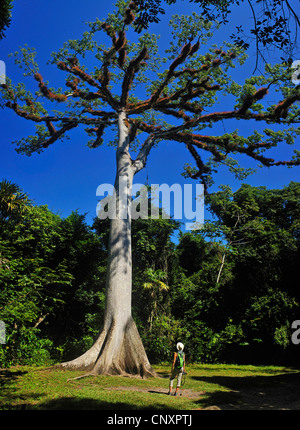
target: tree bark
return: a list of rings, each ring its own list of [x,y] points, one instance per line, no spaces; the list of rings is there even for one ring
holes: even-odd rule
[[[127,126],[125,112],[120,112],[119,117],[119,140],[116,158],[117,162],[117,170],[115,184],[116,217],[111,220],[109,246],[109,254],[107,271],[105,316],[103,329],[93,346],[81,356],[71,361],[60,364],[65,368],[89,371],[94,374],[127,374],[138,375],[142,377],[156,376],[150,364],[131,313],[132,271],[131,234],[131,218],[130,213],[132,181],[136,170],[129,153],[129,130]]]

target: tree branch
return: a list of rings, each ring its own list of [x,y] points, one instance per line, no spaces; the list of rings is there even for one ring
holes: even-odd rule
[[[134,171],[134,175],[135,174],[144,168],[146,164],[148,155],[149,155],[150,151],[154,145],[156,141],[154,134],[150,134],[142,146],[136,159],[133,164]]]
[[[73,96],[76,97],[80,97],[83,99],[90,100],[94,98],[100,98],[104,101],[108,103],[114,110],[119,110],[120,106],[118,101],[114,98],[107,86],[109,81],[108,72],[104,66],[104,73],[99,77],[100,81],[100,84],[92,77],[78,67],[77,62],[74,66],[74,60],[72,63],[72,67],[69,67],[66,63],[62,62],[57,62],[57,67],[62,70],[67,71],[72,74],[79,77],[81,80],[98,89],[98,91],[93,93],[78,90],[77,87],[78,81],[69,82],[68,86],[73,86],[74,91]]]

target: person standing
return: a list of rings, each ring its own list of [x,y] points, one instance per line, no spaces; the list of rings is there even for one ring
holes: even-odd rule
[[[178,342],[176,346],[177,350],[174,354],[173,362],[171,372],[170,382],[168,395],[171,395],[174,381],[177,376],[177,386],[175,391],[174,396],[176,396],[180,387],[182,378],[183,372],[185,372],[185,355],[183,351],[184,347],[184,345],[180,342]]]

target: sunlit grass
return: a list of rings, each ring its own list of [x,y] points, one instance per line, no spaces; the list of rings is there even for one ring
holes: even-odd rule
[[[79,372],[73,372],[56,369],[47,369],[32,367],[18,367],[0,370],[0,409],[62,409],[81,410],[92,409],[121,410],[132,409],[165,410],[169,409],[184,410],[200,409],[214,405],[236,405],[241,402],[241,390],[254,389],[278,384],[282,387],[286,379],[299,378],[300,373],[295,370],[283,367],[265,366],[211,365],[189,365],[187,369],[188,375],[178,397],[167,396],[169,380],[169,366],[154,366],[159,376],[158,378],[143,379],[114,376],[90,376],[85,378],[73,379],[83,374]]]

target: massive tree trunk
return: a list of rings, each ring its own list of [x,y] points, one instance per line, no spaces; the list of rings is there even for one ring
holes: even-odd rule
[[[132,181],[136,170],[129,154],[129,132],[125,121],[125,115],[122,111],[119,116],[119,143],[117,151],[117,169],[115,185],[116,216],[111,220],[108,264],[107,271],[105,316],[103,329],[93,346],[81,356],[71,361],[61,364],[65,368],[84,370],[97,374],[128,374],[139,375],[143,377],[156,375],[149,362],[137,329],[131,313],[132,269],[131,234],[131,218],[130,213]]]

